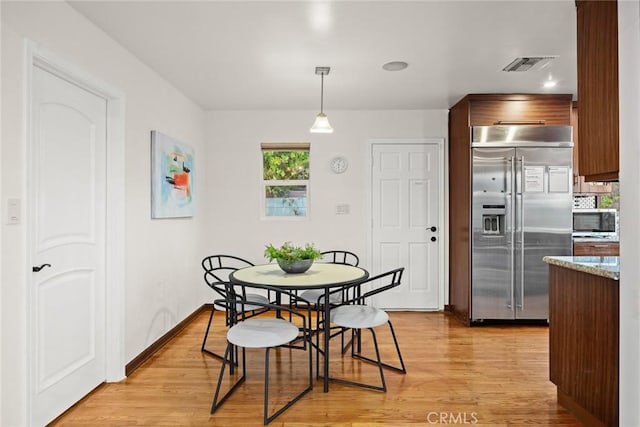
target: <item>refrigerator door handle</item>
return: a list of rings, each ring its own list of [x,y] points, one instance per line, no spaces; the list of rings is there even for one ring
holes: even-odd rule
[[[525,251],[525,243],[524,236],[525,238],[524,225],[524,200],[525,186],[524,188],[525,180],[525,159],[522,155],[520,161],[521,162],[520,179],[520,201],[519,205],[520,223],[520,257],[520,302],[517,306],[522,310],[524,309],[524,293]]]
[[[513,249],[515,246],[515,204],[517,188],[516,187],[516,168],[515,164],[516,160],[515,156],[511,156],[510,161],[510,174],[509,181],[511,188],[509,196],[511,200],[509,217],[510,221],[510,269],[509,273],[510,281],[510,299],[507,307],[513,312],[515,309],[515,287],[515,261],[514,257],[515,257]]]

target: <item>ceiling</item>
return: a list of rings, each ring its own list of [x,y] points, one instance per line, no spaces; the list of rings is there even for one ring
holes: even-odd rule
[[[548,1],[454,1],[243,1],[71,1],[71,5],[205,110],[315,110],[320,108],[320,77],[315,74],[315,66],[330,66],[331,70],[324,80],[324,109],[328,114],[332,110],[422,109],[447,109],[467,93],[576,93],[576,21],[574,0]],[[503,72],[503,68],[518,56],[558,56],[545,69],[526,72]],[[389,72],[382,69],[382,64],[394,60],[407,61],[410,67],[402,71]],[[553,89],[543,88],[542,83],[549,78],[559,81]]]

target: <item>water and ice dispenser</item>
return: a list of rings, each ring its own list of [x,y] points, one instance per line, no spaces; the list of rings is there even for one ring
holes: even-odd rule
[[[506,212],[505,205],[483,205],[482,216],[482,235],[503,235],[505,230],[505,218]]]

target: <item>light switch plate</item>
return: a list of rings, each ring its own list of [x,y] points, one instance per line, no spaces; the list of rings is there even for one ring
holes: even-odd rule
[[[16,225],[20,224],[21,214],[21,203],[20,199],[11,198],[7,200],[7,225]]]
[[[348,215],[350,212],[350,205],[348,204],[338,204],[340,205],[336,205],[335,214],[338,215]]]

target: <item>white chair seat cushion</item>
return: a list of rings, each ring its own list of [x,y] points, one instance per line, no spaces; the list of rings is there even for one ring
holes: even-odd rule
[[[299,332],[298,327],[286,320],[277,318],[253,318],[241,322],[230,328],[227,334],[228,341],[235,345],[248,348],[264,348],[277,346],[287,344],[296,338]]]
[[[320,297],[323,297],[324,293],[324,289],[311,289],[303,291],[300,297],[313,304],[317,304]],[[338,292],[330,295],[330,303],[341,303],[341,294]],[[324,297],[321,301],[321,304],[324,299]]]
[[[373,307],[365,305],[343,305],[331,310],[331,322],[342,327],[359,329],[362,328],[373,328],[385,324],[389,319],[388,314],[383,310]]]
[[[265,307],[257,305],[249,304],[244,304],[244,306],[240,303],[236,303],[236,311],[240,312],[244,309],[245,313],[246,312],[257,310],[264,308]],[[265,303],[265,304],[270,302],[265,296],[257,294],[246,294],[247,301],[252,302]],[[227,309],[225,307],[214,303],[214,306],[217,310],[224,311]]]

